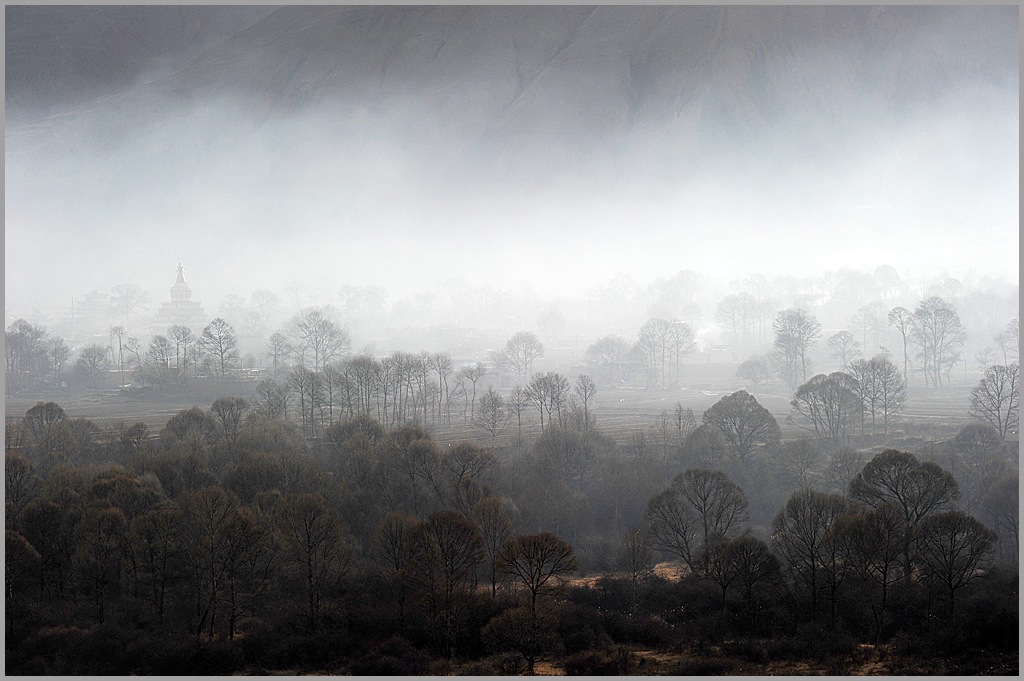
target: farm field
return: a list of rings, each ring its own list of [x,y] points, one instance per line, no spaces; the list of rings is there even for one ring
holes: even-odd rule
[[[19,396],[5,399],[5,417],[22,418],[26,411],[40,401],[54,401],[64,408],[70,418],[84,418],[92,421],[104,432],[116,430],[119,424],[145,423],[155,435],[176,412],[196,406],[208,409],[214,400],[222,396],[254,397],[254,383],[241,382],[218,389],[207,385],[202,392],[184,394],[132,393],[113,388],[100,392],[80,393],[70,392]],[[734,379],[704,380],[695,387],[685,387],[674,390],[627,387],[598,389],[593,408],[599,430],[619,443],[626,443],[640,430],[649,436],[656,431],[659,415],[664,411],[671,417],[677,404],[692,411],[698,422],[703,412],[723,397],[745,387]],[[912,390],[903,414],[893,428],[897,436],[904,430],[935,437],[951,435],[971,420],[968,414],[971,386],[960,384],[931,390],[920,387]],[[792,419],[792,409],[781,385],[747,389],[777,419],[785,438],[799,438],[809,433]],[[474,441],[484,445],[489,436],[462,416],[462,404],[453,401],[451,424],[429,425],[426,430],[439,441],[454,442]],[[540,433],[535,411],[529,410],[522,434],[528,440]],[[513,421],[498,438],[499,444],[514,438],[515,426]]]

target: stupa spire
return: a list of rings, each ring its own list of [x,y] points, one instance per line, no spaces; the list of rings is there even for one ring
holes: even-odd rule
[[[188,301],[191,297],[191,290],[185,280],[183,267],[180,261],[177,268],[177,275],[175,284],[170,288],[170,292],[172,301]]]

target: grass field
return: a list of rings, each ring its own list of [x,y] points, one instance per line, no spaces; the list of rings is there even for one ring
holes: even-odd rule
[[[170,394],[124,392],[116,388],[86,393],[62,392],[6,398],[5,416],[18,418],[39,401],[54,401],[61,405],[71,418],[88,418],[105,432],[114,432],[119,424],[144,423],[156,434],[176,412],[196,406],[208,409],[217,397],[231,395],[252,398],[255,383],[240,383],[220,387],[205,386],[201,392]],[[746,387],[733,378],[724,378],[720,367],[695,367],[691,372],[696,380],[691,386],[673,390],[647,389],[641,387],[599,388],[592,408],[600,431],[619,443],[628,443],[637,431],[645,431],[649,437],[656,431],[659,416],[664,410],[671,417],[677,404],[692,410],[698,423],[704,411],[723,397]],[[954,385],[935,390],[921,388],[913,389],[903,414],[893,427],[894,437],[911,433],[927,437],[948,437],[969,422],[970,385]],[[782,386],[761,386],[748,390],[776,417],[786,439],[813,435],[793,421],[788,397],[781,393]],[[462,417],[462,404],[454,405],[450,425],[430,425],[427,429],[438,440],[444,442],[474,441],[485,445],[490,438],[483,430]],[[523,436],[528,441],[540,433],[536,412],[531,409],[524,421]],[[513,421],[498,438],[498,444],[510,442],[517,428]]]

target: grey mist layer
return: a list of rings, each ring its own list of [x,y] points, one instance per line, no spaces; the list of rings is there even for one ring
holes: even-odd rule
[[[725,7],[721,6],[173,7],[6,7],[6,306],[9,317],[33,309],[62,315],[74,296],[132,281],[162,300],[178,261],[185,262],[197,296],[212,306],[225,293],[270,288],[314,304],[346,285],[379,285],[396,297],[482,285],[532,291],[541,298],[577,295],[624,273],[640,283],[690,269],[727,280],[755,273],[801,275],[890,264],[904,277],[949,273],[1018,281],[1018,7]]]

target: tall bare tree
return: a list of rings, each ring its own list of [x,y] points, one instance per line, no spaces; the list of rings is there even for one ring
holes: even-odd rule
[[[272,368],[274,376],[277,376],[279,368],[285,359],[292,353],[293,349],[288,339],[283,333],[275,332],[269,338],[266,352],[267,356],[271,358],[273,363]]]
[[[346,571],[351,560],[351,550],[346,541],[340,521],[320,494],[289,494],[281,501],[277,515],[277,525],[284,541],[293,574],[302,587],[304,593],[306,614],[309,625],[315,629],[319,626],[324,596]]]
[[[848,502],[843,496],[826,494],[810,490],[801,490],[793,494],[773,522],[772,542],[781,562],[788,570],[795,584],[804,589],[809,597],[811,617],[817,620],[819,596],[828,583],[832,532],[839,521],[848,511]]]
[[[191,345],[199,340],[196,335],[189,327],[182,325],[173,325],[168,330],[168,337],[175,343],[175,350],[176,368],[182,378],[187,378],[188,372],[188,352]]]
[[[488,390],[481,396],[480,413],[479,417],[474,421],[491,436],[492,444],[503,431],[508,422],[511,415],[506,408],[504,399],[494,390],[493,386],[488,386]]]
[[[906,385],[897,367],[885,356],[879,355],[868,360],[858,359],[851,363],[849,373],[856,381],[855,389],[862,402],[865,411],[871,416],[872,438],[876,436],[876,419],[881,418],[884,428],[884,434],[888,436],[889,423],[903,410],[906,399]]]
[[[517,373],[520,383],[530,378],[534,361],[544,355],[545,348],[536,335],[529,332],[521,331],[512,336],[507,342],[504,351],[505,356]]]
[[[527,589],[530,595],[529,611],[530,615],[528,671],[533,674],[538,632],[537,611],[538,597],[550,592],[560,579],[576,571],[577,563],[572,546],[549,532],[533,535],[522,535],[508,540],[500,549],[497,560],[500,572]]]
[[[791,391],[806,379],[809,366],[808,351],[821,336],[821,326],[812,313],[799,308],[780,311],[777,315],[773,325],[775,336],[775,347],[782,353],[784,378]]]
[[[871,459],[850,483],[849,498],[862,502],[875,509],[885,504],[891,504],[900,510],[903,516],[903,573],[909,580],[914,560],[912,549],[912,537],[919,523],[930,514],[943,510],[960,496],[959,486],[952,474],[933,463],[920,461],[912,454],[895,450],[886,450]]]
[[[470,512],[470,518],[477,526],[481,534],[489,581],[490,581],[492,598],[496,598],[499,579],[498,556],[500,549],[509,538],[513,536],[514,529],[505,504],[498,498],[494,496],[487,496],[474,504]]]
[[[987,370],[983,379],[971,392],[971,415],[992,425],[998,432],[1001,439],[1005,440],[1008,433],[1018,428],[1019,422],[1019,366],[1015,363],[1010,365],[994,365]]]
[[[475,412],[477,385],[478,381],[487,373],[488,369],[486,364],[479,362],[469,366],[465,367],[460,370],[460,376],[471,382],[472,390],[469,401],[470,405],[470,420],[475,422]]]
[[[902,339],[904,363],[903,374],[904,382],[908,382],[910,360],[909,355],[909,343],[911,335],[913,331],[913,313],[909,310],[901,306],[897,306],[890,311],[887,317],[889,325],[895,327],[900,334]]]
[[[827,376],[823,374],[816,375],[798,388],[791,403],[794,410],[811,421],[817,437],[833,453],[848,443],[853,434],[851,430],[862,416],[863,405],[858,395],[856,379],[842,372],[835,372]]]
[[[57,384],[62,370],[71,356],[71,352],[63,338],[55,336],[47,340],[47,351],[50,364],[53,374],[54,383]]]
[[[843,330],[834,334],[828,338],[827,343],[834,358],[838,359],[841,365],[841,371],[847,371],[850,363],[860,356],[860,352],[861,344],[856,340],[851,332]]]
[[[947,374],[959,359],[959,354],[966,340],[967,335],[955,307],[937,296],[933,296],[920,302],[915,310],[911,320],[912,329],[911,340],[918,345],[923,364],[922,368],[926,381],[926,385],[937,387],[942,385],[942,376]]]
[[[1013,361],[1019,360],[1019,315],[1005,325],[1007,326],[994,337],[1003,357],[1003,364],[1008,365]]]
[[[955,594],[979,576],[979,568],[989,555],[997,537],[995,533],[972,517],[959,510],[951,510],[928,517],[921,522],[915,537],[922,576],[945,590],[948,594],[951,617],[955,617]]]
[[[296,349],[304,362],[312,360],[313,371],[319,372],[323,365],[347,354],[351,346],[351,341],[347,333],[342,329],[322,310],[314,308],[308,308],[301,311],[293,321],[296,331]]]
[[[215,318],[204,328],[198,342],[202,346],[203,350],[213,358],[215,370],[220,378],[226,376],[229,370],[234,368],[239,357],[237,342],[233,327],[221,318]]]

